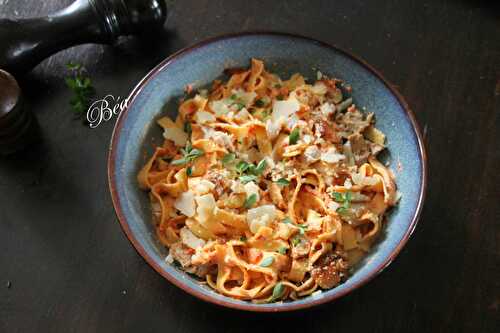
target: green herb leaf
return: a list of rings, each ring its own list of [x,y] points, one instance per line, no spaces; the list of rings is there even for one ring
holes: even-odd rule
[[[292,145],[297,143],[299,139],[300,135],[300,131],[298,127],[295,127],[292,131],[289,136],[289,144]]]
[[[236,166],[236,171],[240,174],[244,173],[249,167],[249,165],[248,163],[244,161],[240,161]]]
[[[277,98],[276,99],[281,101],[282,100],[284,99],[283,95],[279,95],[275,97]]]
[[[342,202],[344,201],[344,197],[343,197],[342,193],[337,192],[333,192],[332,194],[332,198],[336,201],[338,202]]]
[[[265,106],[265,102],[261,99],[259,99],[255,101],[255,106],[260,108]]]
[[[245,242],[247,241],[247,238],[245,236],[241,236],[243,237],[240,237],[240,241]]]
[[[195,148],[195,149],[190,150],[186,156],[186,158],[190,160],[191,161],[195,159],[204,155],[204,152],[202,150],[198,149]]]
[[[187,162],[186,158],[180,158],[182,159],[174,160],[170,163],[172,164],[170,165],[174,165],[174,166],[186,164]]]
[[[185,131],[188,135],[188,137],[191,137],[192,131],[192,126],[190,122],[188,120],[186,123],[185,121],[184,128],[184,133]]]
[[[299,228],[299,234],[302,235],[304,234],[307,229],[307,225],[298,224],[294,224],[290,217],[286,217],[282,222],[288,224],[290,224],[298,228]]]
[[[89,88],[91,86],[91,82],[90,78],[84,78],[82,83],[82,87],[85,88]]]
[[[344,196],[344,200],[346,204],[350,205],[350,204],[352,197],[352,193],[350,192],[346,192]]]
[[[67,77],[65,80],[67,86],[73,93],[70,103],[74,113],[80,116],[84,115],[88,109],[90,105],[90,101],[91,97],[95,94],[95,90],[92,85],[91,79],[83,76],[84,69],[82,65],[70,62],[66,65],[68,69],[72,72],[70,77]]]
[[[244,184],[248,183],[252,181],[256,181],[258,178],[257,176],[253,175],[244,175],[239,177],[239,180]]]
[[[333,192],[332,195],[335,201],[342,203],[343,203],[342,207],[340,207],[336,210],[341,214],[345,214],[347,209],[351,208],[350,207],[351,202],[352,198],[352,193],[350,192],[343,193]],[[338,210],[342,209],[342,212]]]
[[[299,229],[299,233],[300,235],[304,235],[306,228],[307,230],[307,225],[297,225],[297,226]]]
[[[267,163],[265,159],[264,159],[260,161],[253,171],[254,174],[257,175],[261,175],[265,170],[267,166]]]
[[[281,178],[276,181],[276,184],[283,187],[286,186],[290,185],[290,181],[284,178]]]
[[[285,289],[285,286],[281,283],[283,282],[278,282],[274,287],[270,302],[273,302],[282,297],[284,293]]]
[[[343,206],[341,208],[340,206],[337,210],[337,214],[338,213],[342,215],[345,215],[349,213],[349,209]]]
[[[250,174],[257,175],[255,174],[256,166],[253,164],[249,164],[248,167],[249,168],[245,171]]]
[[[75,79],[71,77],[69,77],[65,79],[66,85],[72,90],[76,90],[77,88],[77,84]]]
[[[171,163],[172,159],[170,156],[165,156],[160,158],[162,159],[161,160],[165,161],[163,162]]]
[[[245,104],[241,103],[237,103],[233,105],[236,105],[237,109],[240,110],[244,108],[245,106]]]
[[[297,246],[300,242],[300,239],[297,237],[296,237],[292,239],[292,242],[293,246]]]
[[[66,63],[67,68],[72,71],[77,71],[81,69],[83,65],[75,63],[71,62],[70,61],[67,65]]]
[[[244,203],[244,207],[247,209],[251,208],[256,202],[257,200],[257,195],[254,193],[247,197]]]
[[[184,154],[189,153],[192,149],[192,145],[191,141],[187,141],[186,143],[185,150],[181,149],[181,152],[182,150]]]
[[[269,267],[274,262],[274,258],[273,256],[269,256],[265,258],[261,261],[260,266],[263,267]]]
[[[224,165],[232,163],[235,159],[236,155],[233,153],[226,153],[222,159],[222,162]]]
[[[236,100],[237,98],[236,94],[232,94],[230,97],[231,100]]]
[[[186,173],[189,178],[192,174],[192,167],[190,166],[186,169]]]
[[[175,160],[170,163],[173,165],[181,165],[189,163],[193,161],[197,158],[205,154],[204,153],[203,151],[199,149],[192,149],[191,143],[188,140],[188,142],[185,149],[180,149],[184,156],[181,159]]]
[[[287,248],[283,246],[284,247],[280,247],[278,250],[278,253],[283,254],[285,254],[287,250]]]
[[[336,108],[337,112],[341,112],[348,108],[348,107],[352,105],[353,102],[352,98],[349,98],[340,103],[341,104],[336,105]]]

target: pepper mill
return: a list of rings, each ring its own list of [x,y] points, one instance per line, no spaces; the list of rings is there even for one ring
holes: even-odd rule
[[[66,8],[45,17],[13,20],[5,19],[0,19],[0,154],[8,154],[23,148],[29,144],[29,131],[33,122],[33,115],[23,107],[21,90],[15,79],[11,74],[18,76],[25,74],[46,58],[68,47],[87,43],[112,44],[121,36],[130,35],[161,28],[165,21],[167,13],[166,5],[164,0],[77,0]]]

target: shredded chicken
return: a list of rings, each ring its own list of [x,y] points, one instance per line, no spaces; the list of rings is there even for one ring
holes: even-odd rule
[[[207,274],[210,274],[216,271],[216,266],[210,263],[194,265],[192,263],[192,249],[180,242],[178,242],[171,245],[169,251],[170,256],[182,266],[183,270],[189,273],[194,274],[203,279]]]
[[[169,253],[175,261],[176,260],[184,269],[191,266],[191,259],[190,248],[180,242],[176,242],[178,243],[175,243],[170,246]]]

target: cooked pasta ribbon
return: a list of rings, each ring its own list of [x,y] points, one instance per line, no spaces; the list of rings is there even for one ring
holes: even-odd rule
[[[323,289],[333,288],[347,279],[351,268],[368,252],[382,230],[387,211],[397,203],[399,197],[394,176],[388,167],[377,159],[377,155],[385,146],[386,137],[375,125],[373,115],[361,112],[343,90],[341,81],[322,74],[316,82],[310,83],[300,74],[294,74],[287,81],[267,71],[262,60],[252,59],[249,69],[232,69],[227,82],[214,81],[208,91],[200,91],[180,104],[177,118],[162,117],[156,122],[163,130],[164,143],[157,147],[138,174],[138,186],[149,193],[155,230],[159,242],[168,248],[170,259],[178,262],[184,270],[205,280],[208,286],[229,297],[260,303],[299,299]]]

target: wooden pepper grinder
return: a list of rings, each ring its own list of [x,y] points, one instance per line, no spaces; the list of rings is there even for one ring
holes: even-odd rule
[[[23,107],[21,90],[15,79],[11,74],[18,76],[25,74],[46,58],[68,47],[86,43],[112,44],[121,36],[135,34],[161,28],[165,21],[167,13],[166,5],[164,0],[77,0],[66,8],[47,17],[14,20],[6,19],[0,19],[0,154],[7,154],[20,150],[28,144],[33,121],[33,115]]]

